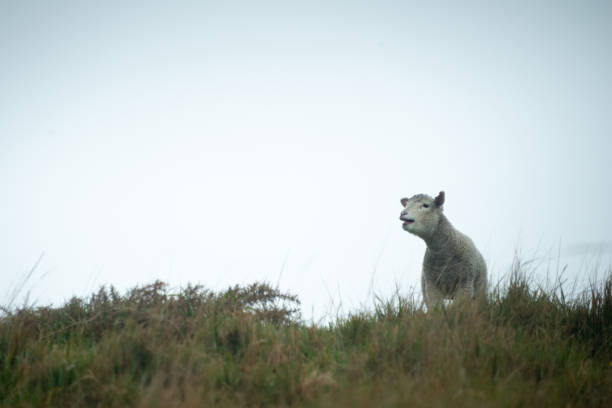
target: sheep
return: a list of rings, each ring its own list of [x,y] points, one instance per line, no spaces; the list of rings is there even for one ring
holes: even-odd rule
[[[427,246],[424,257],[421,282],[424,301],[429,311],[444,299],[453,299],[464,297],[472,299],[478,295],[486,292],[487,284],[486,265],[482,256],[470,238],[454,228],[443,213],[443,206],[445,199],[445,194],[442,190],[435,199],[425,194],[417,194],[410,198],[402,198],[401,203],[404,208],[401,212],[400,219],[404,230],[423,239]]]

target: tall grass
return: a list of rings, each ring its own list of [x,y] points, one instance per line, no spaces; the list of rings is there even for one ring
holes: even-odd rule
[[[145,407],[298,405],[307,406],[547,406],[612,406],[612,276],[586,293],[568,300],[553,289],[531,288],[526,278],[518,271],[485,298],[441,307],[427,313],[416,300],[396,295],[388,299],[378,299],[371,309],[346,315],[326,325],[307,324],[300,319],[298,298],[262,283],[215,293],[196,285],[173,291],[160,281],[119,294],[114,288],[102,288],[87,299],[74,298],[60,308],[28,307],[8,312],[0,321],[0,403],[4,406],[141,406]]]

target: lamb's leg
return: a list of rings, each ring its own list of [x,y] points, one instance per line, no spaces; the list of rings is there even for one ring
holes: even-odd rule
[[[430,281],[425,278],[425,276],[422,276],[422,287],[423,297],[427,307],[428,312],[432,311],[434,307],[438,304],[442,303],[442,299],[444,298],[443,293]]]
[[[475,294],[476,296],[486,294],[487,288],[487,282],[486,269],[484,269],[481,273],[474,286],[475,286]]]
[[[474,287],[473,282],[471,282],[465,286],[461,286],[458,288],[454,297],[456,302],[458,299],[465,300],[470,300],[474,298],[475,296],[475,291]]]

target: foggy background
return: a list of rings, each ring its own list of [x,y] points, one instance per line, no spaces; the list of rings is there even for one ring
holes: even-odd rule
[[[130,1],[0,1],[0,304],[7,304],[23,277],[45,253],[15,304],[23,301],[26,293],[38,304],[59,303],[73,295],[84,296],[106,283],[123,289],[161,279],[175,286],[198,282],[213,290],[263,280],[301,297],[305,318],[318,318],[340,304],[346,312],[371,301],[372,293],[388,296],[398,286],[402,294],[419,285],[424,243],[400,228],[400,197],[446,190],[445,213],[456,228],[470,235],[486,259],[492,283],[508,272],[516,250],[524,260],[535,259],[541,275],[567,266],[567,277],[579,280],[610,267],[612,250],[610,206],[612,134],[612,3],[604,1],[479,2],[339,1],[334,2]]]

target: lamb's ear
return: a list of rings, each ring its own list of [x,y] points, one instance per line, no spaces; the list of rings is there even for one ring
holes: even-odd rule
[[[437,207],[441,207],[444,203],[445,199],[445,195],[444,191],[440,191],[438,195],[435,199],[434,202],[436,206]]]
[[[408,198],[402,198],[400,201],[402,206],[405,207],[406,207],[407,204],[409,200]]]

